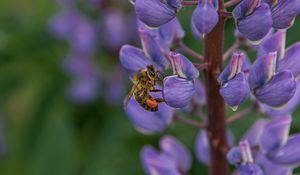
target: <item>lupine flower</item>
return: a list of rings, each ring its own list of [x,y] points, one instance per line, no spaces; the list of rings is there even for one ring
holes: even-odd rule
[[[246,60],[246,55],[242,52],[235,52],[233,55],[231,60],[224,70],[220,75],[218,79],[221,84],[220,94],[221,94],[227,104],[233,108],[234,111],[239,105],[240,104],[246,100],[250,93],[250,90],[248,85],[246,76],[243,72],[243,70],[249,69],[249,66]]]
[[[293,169],[291,167],[278,164],[268,159],[267,157],[260,153],[259,152],[256,156],[256,160],[257,164],[261,167],[264,172],[265,175],[292,175]]]
[[[246,141],[242,141],[240,142],[239,147],[233,147],[227,154],[227,156],[228,162],[236,166],[237,168],[238,173],[239,173],[242,175],[264,175],[264,174],[260,166],[257,165],[254,161],[251,150],[250,146],[247,140]]]
[[[123,14],[120,10],[107,10],[103,12],[103,16],[101,20],[100,28],[102,44],[106,47],[113,50],[114,49],[119,49],[122,45],[126,44],[129,40],[133,39],[133,33],[136,32],[136,25],[135,27],[136,20],[131,16]]]
[[[208,166],[210,161],[210,150],[209,141],[207,135],[207,131],[203,129],[201,130],[200,130],[196,139],[195,146],[195,151],[197,159],[202,163]],[[234,137],[230,131],[228,131],[227,134],[228,145],[232,146],[234,143]]]
[[[171,136],[164,136],[160,141],[160,152],[156,151],[152,146],[146,146],[142,149],[141,154],[141,160],[143,164],[145,170],[147,174],[152,175],[154,174],[159,175],[179,175],[187,173],[190,168],[192,161],[191,156],[189,152],[182,143],[181,144],[178,140]]]
[[[216,0],[210,1],[212,0],[199,0],[198,4],[193,14],[192,19],[192,28],[194,27],[193,31],[194,29],[195,31],[197,36],[199,31],[200,36],[203,36],[208,33],[215,27],[218,22],[219,18],[217,11],[218,7],[218,1]]]
[[[177,12],[180,10],[181,6],[180,0],[167,0],[169,1],[161,0],[146,0],[148,1],[142,0],[136,0],[135,3],[135,9],[137,17],[140,20],[148,26],[151,27],[158,27],[162,25],[167,23],[176,17]]]
[[[276,62],[277,56],[276,52],[274,53],[270,53],[258,58],[252,66],[249,73],[249,82],[250,88],[255,97],[261,102],[273,107],[279,107],[285,104],[294,96],[296,89],[296,82],[293,75],[289,70],[285,70],[278,72],[276,70]]]
[[[300,12],[300,2],[297,0],[262,0],[267,3],[268,3],[270,7],[272,12],[273,26],[275,28],[279,29],[283,29],[291,27],[293,25],[295,18]]]
[[[277,67],[278,71],[288,70],[292,72],[295,77],[299,77],[300,73],[300,64],[299,60],[300,52],[300,42],[299,42],[295,44],[286,49],[285,56],[280,60],[279,61]]]
[[[270,9],[268,5],[269,4],[263,3],[259,0],[244,0],[238,5],[237,5],[233,11],[233,16],[235,19],[237,23],[238,30],[249,40],[255,42],[260,41],[263,37],[267,35],[272,26],[272,18]]]
[[[282,107],[278,108],[273,108],[267,105],[260,103],[259,102],[260,111],[266,115],[271,117],[275,117],[287,115],[292,113],[296,108],[299,104],[300,100],[300,82],[297,82],[297,85],[295,94],[287,104]]]
[[[182,55],[178,53],[171,52],[170,54],[172,66],[174,70],[173,69],[175,75],[166,77],[163,82],[163,94],[165,102],[169,105],[175,108],[182,108],[188,105],[195,93],[195,90],[194,79],[198,78],[199,74],[199,72],[195,67],[187,58]]]

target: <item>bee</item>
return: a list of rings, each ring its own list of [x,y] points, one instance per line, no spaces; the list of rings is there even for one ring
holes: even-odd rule
[[[139,104],[142,107],[146,110],[151,111],[149,112],[154,112],[158,110],[158,104],[162,102],[164,102],[164,100],[160,98],[153,98],[150,94],[150,92],[161,92],[161,90],[159,90],[155,89],[156,82],[160,79],[160,74],[153,65],[149,65],[144,69],[139,70],[132,80],[133,84],[131,91],[129,93],[127,98],[125,102],[125,106],[126,108],[128,104],[131,97],[134,96],[135,99]]]

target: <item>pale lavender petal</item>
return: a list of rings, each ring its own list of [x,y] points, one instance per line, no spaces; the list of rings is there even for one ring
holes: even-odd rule
[[[124,45],[121,49],[120,52],[120,61],[121,65],[130,75],[132,77],[140,70],[146,68],[146,66],[152,64],[150,60],[151,59],[146,58],[142,50],[137,48],[133,46],[128,45]]]
[[[143,47],[144,52],[146,56],[152,60],[154,64],[158,66],[159,69],[162,73],[165,69],[166,70],[170,63],[169,62],[162,52],[160,47],[155,38],[155,37],[157,37],[147,30],[145,30],[141,29],[140,31],[139,29],[140,35],[140,36]]]
[[[162,153],[170,157],[171,158],[176,161],[178,168],[182,171],[186,172],[190,169],[192,161],[192,159],[190,153],[187,148],[174,137],[170,136],[164,136],[160,141],[160,147],[162,151]]]
[[[194,99],[196,103],[200,105],[204,105],[206,102],[206,97],[204,84],[198,79],[195,79],[195,83],[194,81],[195,87],[195,94]]]
[[[300,1],[298,0],[278,0],[278,2],[272,9],[273,26],[274,28],[283,29],[292,26],[296,16],[300,13]]]
[[[263,171],[262,171],[261,167],[256,164],[248,163],[250,164],[247,164],[243,165],[238,168],[238,172],[242,174],[240,175],[264,175]]]
[[[212,3],[207,0],[202,0],[198,3],[197,7],[193,13],[192,20],[195,27],[201,35],[204,35],[210,32],[216,25],[218,23],[219,17],[215,7],[213,3]]]
[[[170,56],[172,59],[172,65],[174,66],[176,73],[180,78],[189,79],[194,79],[199,77],[199,72],[197,69],[190,60],[189,60],[183,55],[179,53],[171,52],[170,51]]]
[[[166,103],[170,106],[176,108],[182,108],[188,105],[192,98],[195,93],[195,88],[194,81],[192,80],[188,80],[180,78],[176,75],[172,76],[170,76],[165,78],[163,82],[164,86],[163,87],[163,96]]]
[[[175,40],[178,40],[184,37],[185,33],[181,25],[179,20],[176,18],[174,18],[174,19],[167,23],[161,26],[158,30],[159,36],[165,43],[168,48],[170,48]]]
[[[300,135],[298,134],[296,135],[290,136],[288,140],[286,145],[285,145],[279,150],[278,150],[277,154],[271,157],[269,157],[270,159],[271,160],[279,164],[287,166],[291,166],[295,167],[300,165]]]
[[[204,36],[202,36],[204,35],[200,33],[196,27],[193,20],[191,22],[191,30],[194,37],[198,40],[202,40]]]
[[[271,52],[275,52],[279,53],[277,54],[280,60],[284,55],[285,49],[286,31],[284,30],[280,30],[282,31],[279,31],[267,38],[263,40],[263,41],[260,45],[258,51],[258,57],[260,57],[264,55],[268,54]]]
[[[251,90],[253,91],[258,88],[262,86],[272,79],[272,78],[276,72],[276,64],[277,56],[276,52],[272,52],[268,54],[258,58],[256,60],[253,64],[250,70],[248,79],[249,81],[249,85]]]
[[[289,71],[283,71],[279,73],[278,73],[265,85],[257,89],[254,93],[254,94],[259,101],[273,107],[279,107],[285,105],[294,95],[296,90],[296,86],[297,84],[292,73]]]
[[[136,128],[139,131],[143,133],[148,134],[164,131],[172,121],[173,112],[172,108],[163,103],[159,104],[157,112],[150,112],[146,110],[139,105],[134,98],[131,98],[127,107],[125,110],[129,118]]]
[[[289,70],[293,73],[295,77],[298,77],[300,74],[300,42],[297,43],[289,47],[286,51],[285,57],[281,60],[279,62],[277,66],[277,69],[278,71]]]
[[[175,161],[167,156],[163,154],[157,154],[157,153],[154,148],[153,148],[149,146],[145,146],[141,152],[141,157],[144,168],[148,175],[180,175],[180,173],[178,169],[177,170],[177,165]]]
[[[241,140],[247,140],[251,146],[255,146],[258,145],[260,138],[265,126],[268,122],[268,120],[263,119],[259,119],[261,120],[256,121],[247,131],[244,135]]]
[[[173,4],[175,3],[168,4],[167,2],[160,0],[136,0],[135,3],[135,9],[138,19],[145,23],[147,25],[151,27],[158,27],[170,21],[175,17],[177,12],[179,9],[178,4]]]
[[[266,126],[265,124],[264,130],[261,135],[259,145],[262,152],[266,154],[273,154],[284,145],[286,144],[288,137],[291,124],[292,120],[291,116],[287,115],[287,116],[278,117],[269,122]]]
[[[226,156],[228,162],[232,165],[236,165],[236,166],[240,165],[243,161],[242,155],[241,151],[239,147],[234,147],[230,149]]]
[[[221,95],[224,99],[225,103],[234,108],[235,108],[245,101],[249,95],[250,94],[250,90],[246,78],[245,74],[242,72],[241,72],[235,76],[232,80],[230,80],[221,87],[220,92]]]

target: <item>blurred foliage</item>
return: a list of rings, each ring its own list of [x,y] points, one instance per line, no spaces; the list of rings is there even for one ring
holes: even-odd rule
[[[126,117],[121,107],[111,106],[107,104],[103,98],[99,98],[95,103],[88,105],[76,105],[65,98],[65,88],[69,81],[61,69],[61,61],[68,52],[66,43],[53,39],[47,28],[49,18],[55,14],[57,7],[53,1],[39,1],[29,0],[25,1],[9,0],[11,1],[0,1],[0,116],[5,123],[5,129],[6,153],[0,157],[0,174],[5,175],[54,175],[72,175],[76,174],[85,175],[123,175],[144,174],[139,159],[139,152],[143,145],[148,144],[156,145],[161,135],[166,134],[171,134],[177,137],[192,150],[198,130],[181,124],[174,124],[164,133],[152,136],[142,135],[136,131]],[[189,46],[198,51],[202,51],[203,45],[194,39],[190,32],[190,16],[192,12],[192,8],[186,8],[180,14],[180,18],[186,31],[187,36],[184,40]],[[237,138],[241,137],[242,133],[261,115],[254,114],[230,126]],[[113,58],[99,48],[99,54],[96,58],[100,68],[117,62],[118,58]],[[288,33],[288,45],[299,40],[300,19]],[[227,48],[235,41],[232,32],[235,23],[230,19],[226,29],[225,47]],[[206,174],[207,170],[195,160],[190,174]],[[293,132],[299,132],[299,118],[300,110],[294,114]],[[228,108],[228,115],[233,114]],[[255,55],[251,54],[252,60]],[[246,104],[240,107],[245,108]],[[117,55],[118,51],[113,54]]]

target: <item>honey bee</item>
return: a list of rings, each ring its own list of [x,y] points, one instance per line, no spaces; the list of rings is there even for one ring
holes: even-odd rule
[[[160,75],[153,65],[149,65],[144,69],[140,69],[137,73],[133,78],[132,83],[133,81],[133,86],[130,92],[129,93],[127,98],[125,102],[125,107],[127,107],[129,101],[132,96],[134,96],[135,100],[139,103],[140,106],[149,111],[154,112],[158,110],[158,104],[162,102],[164,102],[164,100],[160,98],[153,98],[150,94],[150,92],[161,92],[161,90],[159,90],[155,89],[156,82],[160,79]]]

